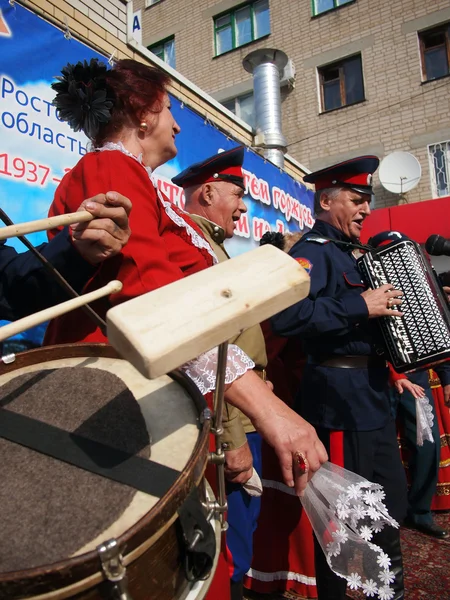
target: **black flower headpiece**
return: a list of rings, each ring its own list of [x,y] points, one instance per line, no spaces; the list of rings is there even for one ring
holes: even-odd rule
[[[89,64],[85,60],[74,65],[69,63],[62,70],[62,76],[55,77],[58,81],[51,85],[52,89],[58,93],[52,103],[57,109],[61,120],[66,121],[75,132],[82,130],[90,139],[94,139],[98,132],[100,125],[109,122],[114,101],[113,92],[107,86],[105,76],[107,72],[107,66],[93,57]]]
[[[283,250],[285,245],[284,236],[282,233],[278,232],[269,231],[262,236],[260,240],[260,246],[267,244],[270,244],[282,250]]]

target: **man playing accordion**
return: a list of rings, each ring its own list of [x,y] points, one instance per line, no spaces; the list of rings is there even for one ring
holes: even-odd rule
[[[375,319],[385,316],[400,316],[401,292],[386,284],[377,289],[365,289],[356,259],[363,222],[370,213],[372,175],[379,165],[378,157],[366,156],[347,161],[308,175],[303,180],[316,185],[314,206],[316,217],[314,228],[292,247],[290,254],[311,274],[310,296],[272,318],[274,332],[283,336],[300,336],[307,356],[301,386],[296,399],[296,410],[315,427],[330,456],[331,461],[383,486],[386,493],[386,505],[392,517],[401,522],[406,515],[407,495],[406,480],[397,445],[395,422],[391,416],[388,392],[388,369]],[[399,530],[385,528],[370,539],[390,556],[395,600],[404,599],[403,570]],[[319,600],[344,600],[347,582],[332,573],[316,541],[316,577]]]

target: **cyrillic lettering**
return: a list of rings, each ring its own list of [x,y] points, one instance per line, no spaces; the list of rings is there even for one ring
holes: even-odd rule
[[[33,96],[30,101],[30,103],[34,111],[35,110],[37,112],[41,112],[41,110],[35,107],[34,101],[41,102],[41,101],[38,97],[34,96]]]
[[[83,155],[87,154],[87,150],[86,147],[82,146],[82,144],[79,140],[78,144],[79,146],[79,155],[83,156]]]
[[[253,217],[253,238],[255,241],[259,241],[264,234],[265,233],[270,230],[270,224],[266,221],[257,217]]]
[[[248,215],[246,214],[242,214],[239,220],[236,224],[236,228],[233,234],[239,237],[250,238],[250,231]]]
[[[46,113],[49,118],[51,115],[51,111],[53,107],[52,103],[46,100],[42,100],[42,101],[47,107],[47,111]]]
[[[76,147],[77,140],[68,136],[67,135],[67,139],[70,140],[70,151],[73,152],[75,151],[75,145]]]
[[[5,96],[5,94],[9,94],[13,92],[14,88],[14,84],[9,80],[5,77],[3,77],[2,86],[2,98],[6,97]],[[10,85],[9,89],[7,89],[8,84]]]
[[[29,100],[27,94],[21,90],[18,90],[16,93],[16,100],[19,105],[23,106],[27,106],[29,102]],[[24,102],[21,102],[19,98],[19,97],[22,98],[23,97],[24,98]]]
[[[54,136],[53,131],[49,128],[45,127],[44,129],[43,140],[47,143],[53,144],[54,142]],[[63,146],[59,146],[63,148],[65,147]],[[62,135],[64,134],[60,134],[58,135]]]
[[[35,129],[39,130],[38,131],[37,135],[34,137],[38,137],[36,138],[41,139],[41,125],[36,123],[32,123],[31,129],[29,135],[31,137],[32,137],[36,134],[34,134]]]
[[[56,136],[56,144],[61,148],[65,148],[67,147],[59,143],[59,139],[62,137],[63,138],[65,138],[65,135],[61,133],[58,133]]]
[[[1,118],[2,122],[5,127],[10,129],[14,127],[15,123],[15,120],[14,115],[8,112],[3,112]],[[6,121],[6,117],[9,117],[11,121],[11,122],[9,125]]]
[[[24,117],[26,117],[27,113],[22,112],[17,115],[17,120],[16,122],[17,128],[20,133],[25,134],[28,132],[29,126],[27,122]],[[24,123],[23,130],[22,129],[22,123]]]

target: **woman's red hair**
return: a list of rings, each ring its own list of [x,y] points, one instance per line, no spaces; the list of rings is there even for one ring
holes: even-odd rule
[[[116,62],[111,70],[107,71],[106,80],[107,85],[114,94],[114,105],[111,111],[111,118],[109,122],[101,127],[96,137],[92,141],[95,147],[99,147],[121,130],[124,126],[132,124],[138,126],[147,112],[159,113],[163,107],[163,98],[170,80],[169,76],[159,69],[131,59],[124,59]]]

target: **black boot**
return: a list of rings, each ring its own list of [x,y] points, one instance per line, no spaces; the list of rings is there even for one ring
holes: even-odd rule
[[[392,600],[404,600],[404,581],[403,564],[400,537],[400,531],[401,530],[386,526],[381,532],[374,535],[372,541],[374,543],[381,547],[385,553],[389,556],[391,563],[390,570],[395,574],[395,581],[390,586],[395,591]]]
[[[231,580],[231,600],[243,600],[243,582],[242,580],[238,581],[235,581]]]

